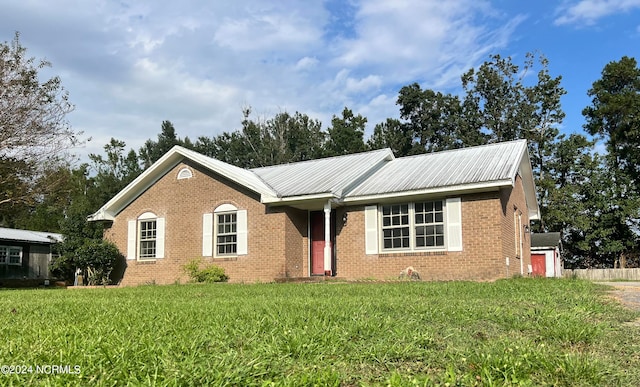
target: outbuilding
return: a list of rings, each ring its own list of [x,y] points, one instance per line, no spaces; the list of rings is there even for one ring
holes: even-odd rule
[[[532,273],[534,276],[553,277],[562,277],[562,270],[561,249],[562,245],[560,232],[549,232],[545,233],[535,233],[531,235],[531,255]]]
[[[7,228],[0,228],[0,280],[5,279],[49,279],[49,267],[52,257],[52,246],[62,241],[62,235],[57,233],[42,232],[36,231]]]

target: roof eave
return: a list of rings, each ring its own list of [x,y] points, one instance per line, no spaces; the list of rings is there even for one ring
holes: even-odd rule
[[[513,186],[512,179],[507,179],[488,182],[438,187],[408,191],[384,193],[368,195],[347,197],[342,201],[346,204],[357,204],[369,202],[376,202],[381,200],[396,199],[418,196],[444,196],[464,194],[479,192],[484,192],[497,190],[502,187]]]
[[[261,198],[261,203],[265,204],[276,205],[290,205],[320,200],[324,199],[329,200],[334,200],[338,198],[338,196],[330,192],[323,193],[314,194],[306,195],[300,195],[285,197],[265,197]]]

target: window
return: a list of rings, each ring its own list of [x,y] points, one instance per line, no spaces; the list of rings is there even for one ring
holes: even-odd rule
[[[137,219],[128,221],[128,236],[127,259],[151,260],[160,258],[164,258],[165,219],[151,212],[147,212],[140,215]]]
[[[386,205],[381,206],[381,216],[382,250],[402,250],[443,249],[445,245],[445,214],[444,201],[439,201]]]
[[[216,227],[217,229],[216,238],[217,256],[235,255],[237,251],[237,215],[234,211],[233,213],[228,213],[216,214]]]
[[[142,259],[156,258],[156,248],[157,226],[156,220],[141,220],[139,223],[139,228],[140,232],[139,239],[140,243],[139,250],[139,257]]]
[[[238,209],[234,206],[230,204],[222,204],[215,209],[213,213],[207,213],[203,214],[202,255],[205,257],[213,256],[223,258],[234,257],[247,254],[247,211]]]
[[[444,213],[442,200],[433,202],[415,203],[415,239],[417,248],[426,247],[444,247]]]
[[[22,247],[4,246],[0,246],[0,265],[15,265],[19,266],[22,265]]]
[[[403,204],[399,205],[390,205],[382,207],[382,221],[383,243],[384,249],[394,249],[409,248],[410,235],[409,212],[409,208],[408,204]]]

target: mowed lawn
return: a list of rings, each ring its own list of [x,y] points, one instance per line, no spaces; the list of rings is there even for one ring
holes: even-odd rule
[[[607,288],[584,281],[565,279],[512,279],[490,283],[446,282],[277,284],[236,285],[232,284],[149,286],[134,288],[66,290],[0,290],[0,365],[21,367],[20,374],[0,374],[0,385],[174,385],[178,386],[239,385],[445,385],[640,385],[640,327],[633,323],[640,315],[624,308],[606,295]],[[52,365],[63,366],[54,371]]]

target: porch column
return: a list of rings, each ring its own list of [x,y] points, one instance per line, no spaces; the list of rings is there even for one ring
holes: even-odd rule
[[[331,227],[330,223],[331,217],[331,201],[328,201],[324,206],[324,263],[324,268],[325,276],[332,276],[331,263],[331,249],[332,251],[331,242],[331,232],[330,234]]]

